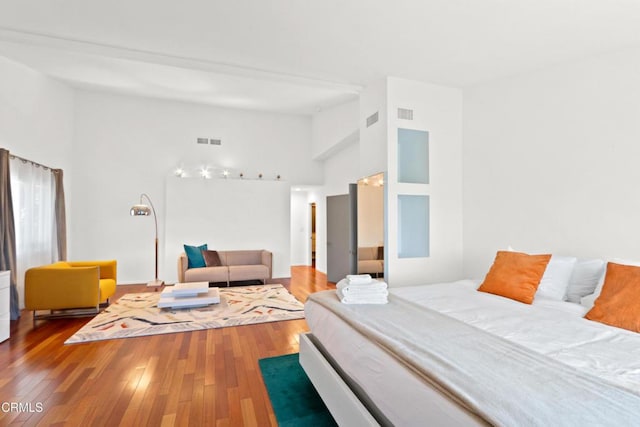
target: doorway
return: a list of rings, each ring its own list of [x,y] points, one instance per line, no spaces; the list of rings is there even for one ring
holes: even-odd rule
[[[349,194],[331,196],[327,196],[327,277],[330,282],[338,282],[346,276],[357,272],[357,192],[357,186],[354,184],[349,184]]]
[[[311,257],[311,264],[312,268],[316,268],[316,203],[310,203],[310,211],[311,219],[310,217],[311,227],[311,251],[310,249]]]

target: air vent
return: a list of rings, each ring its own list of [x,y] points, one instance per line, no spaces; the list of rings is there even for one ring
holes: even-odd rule
[[[375,112],[375,113],[366,118],[366,126],[369,127],[378,122],[379,117],[378,116],[378,112]]]
[[[413,120],[413,113],[414,111],[412,109],[398,108],[398,119],[409,120]]]
[[[220,138],[197,138],[197,144],[210,145],[215,145],[220,146],[222,142]]]

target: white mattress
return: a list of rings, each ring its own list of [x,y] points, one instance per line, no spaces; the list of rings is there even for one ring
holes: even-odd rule
[[[575,368],[598,376],[640,394],[640,334],[611,327],[583,319],[586,309],[578,304],[537,299],[531,306],[497,296],[476,291],[477,282],[462,281],[455,283],[390,289],[391,295],[407,299],[524,346]],[[305,308],[307,321],[313,334],[347,375],[360,387],[366,391],[369,397],[391,422],[397,425],[414,425],[426,420],[441,425],[469,425],[472,421],[479,422],[460,410],[458,406],[433,390],[430,386],[400,363],[390,354],[371,342],[321,305],[309,301]],[[433,421],[434,405],[438,406],[439,419]]]

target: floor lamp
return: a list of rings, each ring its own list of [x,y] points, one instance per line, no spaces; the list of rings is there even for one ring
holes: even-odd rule
[[[147,283],[147,286],[154,287],[158,287],[163,285],[164,281],[158,279],[158,229],[156,212],[152,202],[148,195],[143,192],[140,197],[140,203],[132,206],[130,212],[130,216],[148,216],[153,214],[155,225],[155,279]],[[147,199],[151,207],[143,203],[143,198]]]

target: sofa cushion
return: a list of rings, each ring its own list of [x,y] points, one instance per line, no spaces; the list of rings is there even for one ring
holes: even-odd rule
[[[258,279],[263,280],[269,278],[269,268],[264,265],[261,264],[257,265],[229,265],[229,281],[234,281],[251,280]]]
[[[371,247],[359,247],[358,250],[358,260],[375,260],[377,257],[377,253],[375,248]]]
[[[25,273],[25,308],[29,310],[50,310],[82,308],[93,308],[113,296],[116,290],[116,282],[117,262],[113,260],[98,260],[94,261],[65,261],[28,269]]]
[[[203,250],[202,253],[205,263],[206,267],[215,267],[222,266],[222,263],[219,255],[217,251],[213,250]]]
[[[379,260],[359,260],[358,263],[358,273],[360,274],[383,273],[384,267],[383,261]]]
[[[67,262],[63,261],[59,261],[52,264],[51,264],[44,267],[51,268],[71,268],[71,265]]]
[[[202,281],[211,282],[227,282],[228,278],[228,268],[225,266],[220,266],[218,267],[208,267],[189,269],[185,272],[184,277],[184,282],[198,282]]]
[[[225,256],[226,260],[226,264],[229,266],[238,265],[242,266],[247,265],[262,265],[262,250],[240,250],[238,251],[226,251]]]
[[[116,280],[112,279],[99,279],[100,295],[100,303],[103,303],[107,301],[107,299],[114,295],[116,290]]]
[[[199,246],[191,246],[185,244],[184,249],[188,259],[188,268],[199,268],[207,266],[206,265],[201,251],[209,249],[206,244]]]

